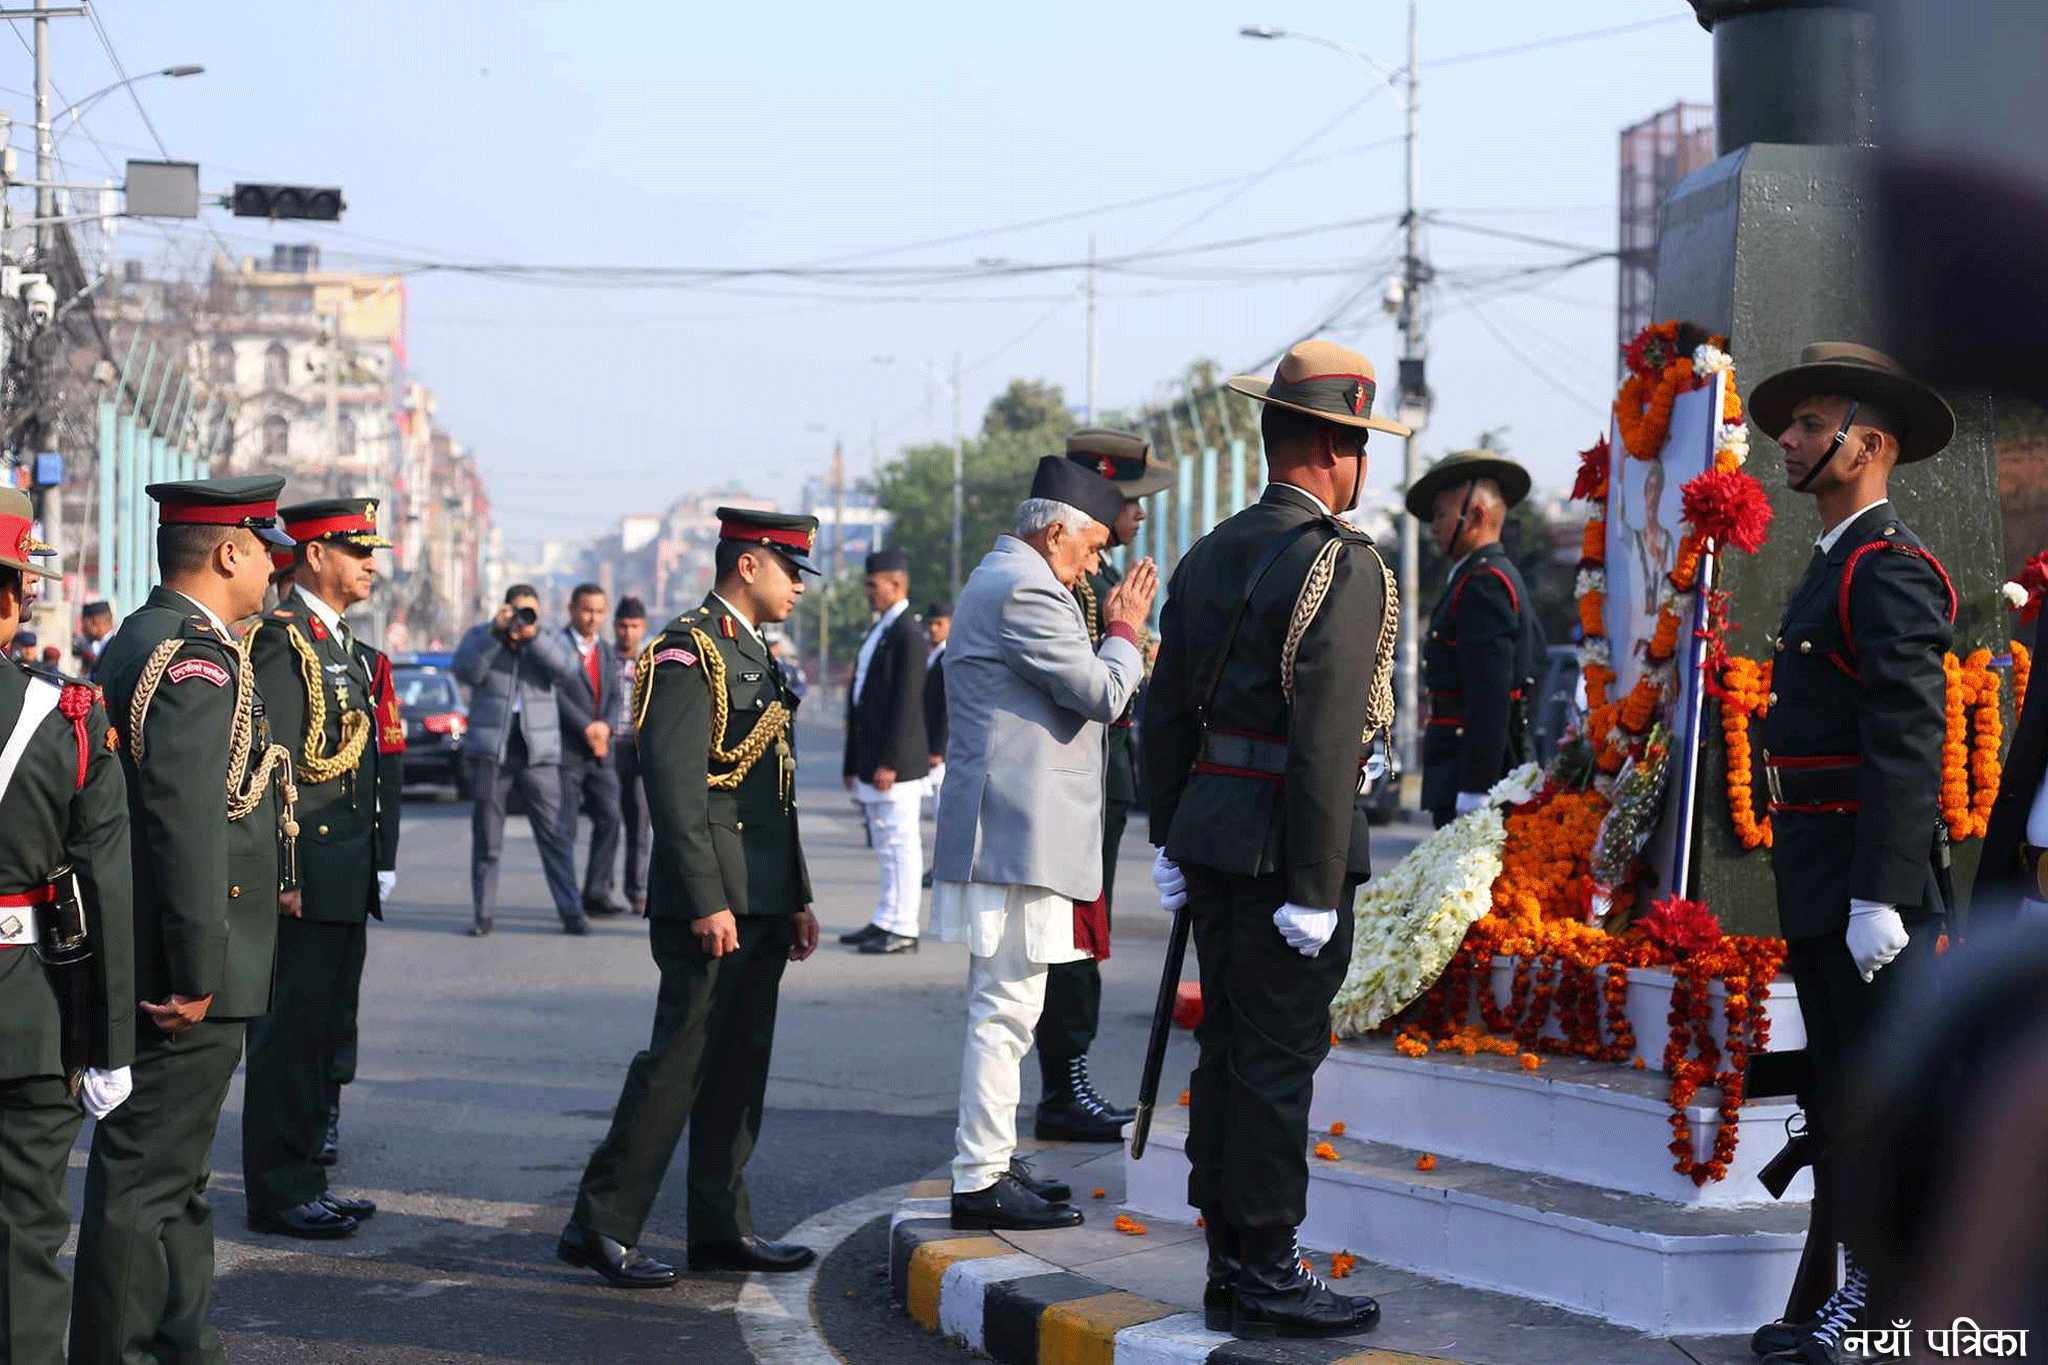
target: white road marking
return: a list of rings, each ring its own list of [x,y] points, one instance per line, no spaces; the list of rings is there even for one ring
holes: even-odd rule
[[[733,1307],[749,1352],[759,1365],[816,1365],[830,1359],[846,1365],[845,1358],[830,1346],[817,1325],[812,1298],[819,1271],[830,1253],[867,1223],[897,1207],[907,1193],[908,1183],[881,1189],[822,1212],[793,1228],[784,1239],[814,1248],[818,1258],[803,1270],[787,1274],[750,1274]]]

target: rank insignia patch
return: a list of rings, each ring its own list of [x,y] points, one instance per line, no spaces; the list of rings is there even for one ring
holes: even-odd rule
[[[205,659],[189,658],[173,663],[167,670],[165,676],[175,684],[197,676],[217,687],[225,687],[231,679],[227,670]]]

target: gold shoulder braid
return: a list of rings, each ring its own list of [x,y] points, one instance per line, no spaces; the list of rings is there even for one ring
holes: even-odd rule
[[[711,691],[712,709],[712,735],[709,751],[711,762],[732,765],[727,773],[707,774],[708,785],[715,790],[735,790],[769,746],[781,739],[791,715],[779,700],[766,707],[740,745],[729,749],[723,746],[730,710],[724,659],[713,641],[701,630],[692,629],[691,636],[702,657]]]
[[[341,718],[341,742],[333,754],[325,753],[325,703],[322,668],[316,652],[294,624],[284,627],[298,660],[308,699],[303,758],[297,764],[296,779],[308,786],[325,783],[356,769],[373,727],[367,711],[345,711]]]
[[[1391,728],[1394,717],[1393,668],[1399,616],[1399,590],[1396,580],[1374,547],[1363,544],[1360,548],[1371,554],[1383,578],[1383,606],[1368,697],[1366,719],[1361,741],[1367,743]],[[1292,705],[1295,661],[1303,637],[1323,603],[1333,579],[1335,562],[1345,543],[1341,536],[1334,536],[1320,549],[1302,586],[1289,623],[1281,661],[1282,696]]]
[[[1075,580],[1072,590],[1081,608],[1091,645],[1099,645],[1101,638],[1097,597],[1085,574]]]
[[[635,661],[633,692],[633,722],[636,734],[644,723],[651,696],[653,665],[654,656],[661,648],[666,638],[665,631],[646,644]]]
[[[293,813],[297,797],[290,753],[283,745],[269,744],[252,773],[249,768],[254,741],[254,674],[249,654],[253,630],[233,645],[237,666],[233,721],[226,778],[229,821],[245,819],[263,800],[275,772],[282,800],[279,825],[288,842],[295,839],[299,830]],[[186,641],[175,636],[159,643],[148,657],[131,701],[129,735],[131,756],[139,765],[144,755],[144,732],[149,706],[173,658]]]

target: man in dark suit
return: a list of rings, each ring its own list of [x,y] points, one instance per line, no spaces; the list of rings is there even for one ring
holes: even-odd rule
[[[278,760],[253,675],[230,627],[260,610],[272,576],[267,546],[291,547],[277,525],[276,498],[284,480],[251,476],[150,485],[144,491],[159,503],[158,560],[164,580],[126,620],[103,654],[100,671],[111,714],[122,718],[117,747],[127,780],[134,887],[135,992],[140,1010],[130,1099],[96,1126],[87,1168],[72,1301],[70,1360],[78,1365],[121,1365],[140,1360],[220,1361],[220,1335],[208,1320],[215,1264],[209,1160],[220,1112],[241,1055],[246,1023],[270,1009],[279,914],[298,914],[298,891],[282,889],[281,849],[288,847]]]
[[[647,876],[651,851],[651,826],[643,782],[641,757],[632,717],[632,681],[644,645],[647,622],[645,608],[640,598],[630,595],[623,597],[614,615],[614,630],[620,685],[612,741],[618,773],[625,864],[623,877],[625,896],[634,914],[644,916],[647,910]]]
[[[921,812],[931,751],[924,720],[926,645],[908,608],[908,563],[900,551],[885,548],[866,557],[866,597],[877,619],[860,647],[849,694],[842,775],[863,809],[880,868],[879,900],[869,924],[840,938],[870,956],[917,950],[923,866]]]
[[[1938,455],[1952,437],[1956,422],[1947,402],[1881,353],[1850,342],[1807,345],[1799,363],[1759,382],[1748,404],[1756,426],[1777,436],[1790,489],[1814,498],[1821,528],[1806,574],[1791,594],[1776,634],[1770,705],[1761,727],[1774,836],[1772,860],[1781,930],[1806,1032],[1813,1087],[1800,1097],[1816,1149],[1816,1198],[1849,1209],[1861,1198],[1858,1173],[1841,1165],[1844,1091],[1851,1068],[1912,976],[1933,961],[1947,910],[1935,870],[1946,688],[1944,669],[1957,603],[1946,572],[1887,500],[1893,469]],[[1835,1365],[1849,1332],[1886,1325],[1889,1305],[1870,1303],[1866,1264],[1854,1245],[1846,1247],[1842,1282],[1812,1321],[1766,1325],[1752,1344],[1768,1361]]]
[[[951,624],[952,606],[946,599],[937,599],[926,605],[924,627],[927,644],[923,703],[928,746],[931,750],[922,815],[935,817],[944,776],[944,754],[947,732],[945,675],[943,665]],[[922,886],[929,890],[934,879],[928,867],[923,873]]]
[[[62,1365],[69,1289],[57,1258],[71,1221],[64,1191],[68,1159],[86,1109],[103,1118],[130,1093],[136,1023],[128,813],[121,765],[108,742],[112,730],[95,688],[30,666],[0,663],[0,746],[19,760],[0,771],[0,1019],[0,1132],[0,1207],[5,1209],[7,1253],[0,1265],[0,1341],[13,1365]],[[25,493],[0,488],[0,652],[12,642],[39,579],[58,576],[36,560],[55,552],[32,535],[32,509]],[[82,924],[87,956],[47,951],[69,939]],[[78,895],[79,883],[52,873],[74,866],[98,895]]]
[[[819,936],[798,826],[793,716],[798,703],[759,632],[795,610],[815,542],[816,518],[721,508],[716,585],[700,607],[675,619],[649,643],[636,676],[634,710],[656,840],[650,876],[649,941],[660,976],[650,1043],[630,1064],[611,1126],[589,1161],[556,1254],[622,1288],[659,1288],[677,1282],[676,1269],[638,1252],[636,1245],[686,1124],[689,1131],[687,1222],[689,1269],[696,1271],[789,1272],[815,1261],[814,1250],[757,1237],[743,1171],[759,1136],[782,974],[814,953]]]
[[[291,755],[298,792],[300,914],[279,921],[277,970],[271,1010],[250,1026],[243,1126],[243,1167],[250,1224],[255,1230],[310,1239],[344,1238],[377,1210],[373,1202],[329,1190],[324,1155],[331,1114],[337,1121],[342,1072],[353,1078],[353,1036],[367,946],[367,923],[395,887],[405,735],[383,654],[355,638],[342,613],[369,597],[376,579],[375,550],[392,544],[378,532],[376,499],[354,498],[305,503],[281,510],[286,529],[298,542],[282,601],[258,622],[250,653],[274,734]]]
[[[1998,795],[1990,816],[1972,900],[1972,916],[1988,920],[2018,913],[2048,922],[2048,681],[2030,681],[2005,759]],[[2037,614],[2031,652],[2038,662],[2048,653],[2048,610],[2042,610],[2043,598],[2037,592],[2028,607]]]
[[[619,662],[616,648],[603,637],[608,597],[599,585],[583,582],[572,591],[562,638],[578,657],[581,675],[556,689],[562,734],[560,818],[564,841],[573,849],[579,813],[588,813],[592,835],[582,890],[583,909],[590,916],[616,915],[628,908],[615,894],[614,884],[622,824],[619,770],[612,754],[612,719],[620,704]]]
[[[1408,514],[1429,524],[1438,552],[1453,563],[1424,639],[1422,664],[1428,708],[1422,742],[1423,778],[1422,804],[1438,828],[1484,803],[1484,793],[1517,764],[1530,759],[1525,710],[1544,652],[1544,638],[1529,592],[1500,541],[1506,512],[1528,495],[1531,477],[1519,464],[1491,450],[1470,450],[1449,454],[1427,470],[1405,494]]]
[[[1369,1330],[1380,1316],[1372,1298],[1336,1293],[1301,1267],[1294,1231],[1306,1215],[1308,1118],[1315,1071],[1330,1049],[1328,1010],[1351,960],[1353,895],[1369,870],[1367,813],[1356,801],[1366,746],[1392,722],[1392,644],[1398,594],[1370,538],[1340,519],[1364,485],[1368,431],[1408,432],[1371,412],[1376,377],[1365,357],[1326,340],[1291,347],[1272,380],[1240,375],[1229,386],[1266,405],[1260,421],[1270,481],[1258,502],[1220,523],[1176,565],[1161,621],[1162,642],[1142,724],[1161,903],[1191,912],[1205,1011],[1196,1033],[1201,1054],[1189,1084],[1189,1202],[1202,1211],[1210,1256],[1203,1304],[1211,1328],[1246,1336],[1329,1336]]]

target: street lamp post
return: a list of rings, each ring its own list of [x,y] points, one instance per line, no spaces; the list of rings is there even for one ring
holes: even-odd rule
[[[1398,388],[1399,419],[1418,433],[1427,423],[1431,400],[1425,377],[1426,330],[1421,297],[1430,273],[1420,254],[1419,167],[1418,37],[1415,0],[1407,0],[1407,63],[1399,70],[1343,42],[1270,26],[1244,26],[1239,35],[1258,40],[1297,39],[1321,45],[1366,64],[1383,80],[1404,108],[1406,169],[1405,247],[1398,320],[1403,339]],[[1417,616],[1411,609],[1401,614],[1397,660],[1397,743],[1408,770],[1416,769],[1418,686]],[[1419,601],[1419,525],[1412,515],[1401,520],[1400,583],[1411,604]],[[1419,448],[1415,434],[1403,440],[1403,486],[1412,487],[1419,476]]]
[[[76,128],[87,108],[106,96],[134,84],[153,78],[183,78],[203,74],[206,70],[204,65],[192,63],[170,65],[158,70],[147,72],[116,82],[96,91],[73,103],[56,115],[51,124],[70,120],[61,133],[56,134],[56,141],[60,143],[63,137]]]

